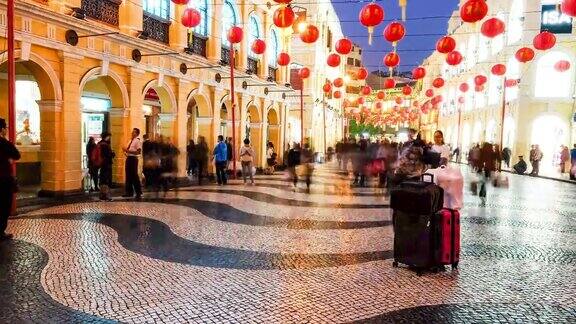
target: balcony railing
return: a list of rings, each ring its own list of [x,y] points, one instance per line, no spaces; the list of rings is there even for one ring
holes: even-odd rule
[[[229,66],[230,64],[230,50],[228,47],[224,46],[222,46],[221,49],[221,65],[225,66]],[[234,67],[237,68],[238,64],[238,53],[239,52],[235,51],[235,63]]]
[[[81,4],[81,8],[85,13],[87,17],[95,19],[110,25],[117,26],[119,25],[119,7],[122,1],[120,0],[82,0]]]
[[[188,47],[184,50],[189,54],[193,54],[198,55],[203,57],[207,57],[207,42],[208,38],[200,35],[190,33]]]
[[[145,13],[143,17],[143,31],[147,34],[148,38],[167,44],[169,43],[169,32],[170,22],[157,17],[152,16]]]
[[[247,63],[247,71],[245,71],[249,74],[254,74],[254,75],[258,74],[258,60],[254,58],[250,58],[249,56]]]
[[[268,76],[271,81],[277,81],[277,71],[278,69],[274,67],[270,66],[268,68]]]

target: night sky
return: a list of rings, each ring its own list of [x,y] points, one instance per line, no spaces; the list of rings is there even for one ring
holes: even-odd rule
[[[435,46],[436,41],[442,36],[425,36],[421,34],[446,34],[448,18],[458,6],[459,0],[408,0],[407,15],[408,19],[405,23],[407,36],[399,43],[398,48],[401,59],[400,71],[410,71],[416,65],[420,64],[422,60],[430,55]],[[345,0],[334,0],[333,4],[340,19],[344,35],[363,48],[363,58],[364,64],[370,71],[385,70],[382,66],[382,60],[385,54],[393,48],[384,38],[382,34],[385,27],[391,20],[401,20],[401,11],[397,0],[391,0],[377,1],[379,5],[383,6],[385,13],[385,21],[375,28],[372,46],[368,45],[367,29],[359,22],[358,17],[360,10],[367,2],[344,3]],[[419,19],[424,17],[443,17],[435,19]]]

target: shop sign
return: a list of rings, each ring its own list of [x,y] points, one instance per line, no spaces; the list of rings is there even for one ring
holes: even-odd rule
[[[559,10],[557,5],[542,5],[541,24],[541,31],[548,31],[552,33],[559,34],[572,34],[572,18],[569,16],[564,14]]]
[[[87,132],[89,136],[99,136],[103,133],[104,115],[102,114],[90,114],[88,117],[87,128]]]

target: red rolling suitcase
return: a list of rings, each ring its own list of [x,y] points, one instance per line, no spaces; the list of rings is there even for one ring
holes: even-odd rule
[[[443,209],[437,213],[435,222],[436,226],[435,234],[436,238],[436,244],[434,244],[434,248],[436,249],[435,262],[437,266],[446,265],[451,265],[453,269],[456,269],[458,265],[460,252],[460,215],[459,211],[450,209]]]

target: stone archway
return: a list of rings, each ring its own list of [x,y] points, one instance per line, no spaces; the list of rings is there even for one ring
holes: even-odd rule
[[[266,141],[272,143],[277,153],[282,149],[280,145],[280,125],[279,114],[277,109],[275,106],[267,110],[267,132]]]
[[[212,122],[213,120],[211,104],[208,97],[203,94],[199,93],[197,89],[195,89],[189,94],[187,101],[187,140],[193,140],[197,143],[202,136],[207,143],[211,143],[212,139]]]
[[[246,110],[246,119],[245,123],[246,127],[245,134],[245,138],[249,139],[252,146],[256,152],[256,160],[254,161],[259,161],[259,165],[263,160],[262,143],[263,136],[262,135],[262,122],[261,113],[257,106],[250,102]]]
[[[61,184],[57,183],[57,173],[60,168],[58,155],[63,150],[61,142],[63,138],[61,128],[62,90],[58,76],[50,64],[36,53],[29,53],[23,61],[21,51],[17,50],[14,55],[18,60],[16,64],[16,118],[15,122],[17,135],[16,139],[18,148],[22,154],[22,158],[17,164],[17,174],[20,184],[24,186],[28,185],[50,191],[59,190]],[[8,87],[7,79],[0,80],[0,117],[4,118],[9,121],[7,101]],[[0,57],[0,73],[7,73],[7,55],[3,53]]]
[[[82,168],[86,170],[88,166],[88,156],[86,150],[86,146],[90,137],[94,138],[98,143],[102,132],[107,131],[111,133],[111,143],[112,149],[116,152],[121,152],[123,147],[126,143],[129,133],[127,120],[128,116],[129,98],[128,92],[126,87],[120,76],[111,70],[103,71],[101,67],[95,67],[85,73],[79,84],[81,119],[81,136],[80,147]],[[124,183],[124,156],[121,154],[117,154],[115,162],[113,165],[113,181],[117,183]]]
[[[161,82],[157,79],[148,82],[142,92],[143,100],[144,123],[145,127],[143,133],[148,135],[150,139],[155,139],[161,135],[171,140],[175,135],[175,125],[177,109],[177,103],[175,94],[169,85],[165,82]]]

